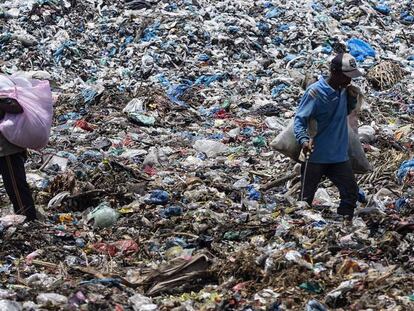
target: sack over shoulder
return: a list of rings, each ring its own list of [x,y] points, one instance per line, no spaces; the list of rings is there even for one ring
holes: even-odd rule
[[[23,113],[17,114],[9,114],[8,112],[0,123],[0,130],[6,139],[10,142],[16,145],[24,148],[39,149],[45,147],[49,140],[53,114],[53,103],[51,89],[48,81],[34,80],[30,80],[20,77],[14,77],[8,77],[14,84],[13,88],[4,89],[0,91],[0,96],[10,98],[17,100],[23,109]]]

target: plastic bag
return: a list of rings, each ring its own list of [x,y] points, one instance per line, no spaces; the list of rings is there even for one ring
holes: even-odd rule
[[[353,39],[348,40],[347,44],[350,51],[350,54],[356,58],[356,60],[360,61],[364,61],[366,57],[375,57],[376,53],[374,49],[371,46],[371,45],[364,41],[356,38],[351,38]]]
[[[193,148],[200,152],[202,152],[206,154],[209,158],[218,156],[219,155],[227,152],[228,151],[228,147],[224,144],[218,141],[202,139],[203,140],[198,140],[193,144]]]
[[[276,150],[288,157],[296,161],[299,161],[300,151],[301,153],[301,148],[297,141],[295,137],[294,130],[294,118],[289,123],[287,127],[270,143],[271,147]],[[315,136],[317,132],[317,124],[315,120],[310,120],[309,124],[309,128],[308,130],[311,137]]]
[[[414,177],[413,179],[414,173],[414,159],[412,159],[403,162],[397,172],[397,177],[399,182],[402,183],[409,185],[413,184]]]
[[[368,172],[372,172],[372,167],[367,159],[360,140],[358,132],[358,124],[357,115],[354,109],[348,117],[348,153],[352,168],[354,173],[359,174],[363,174]]]
[[[17,100],[24,110],[22,114],[9,114],[8,112],[0,123],[0,130],[7,140],[13,144],[24,148],[39,149],[45,147],[49,140],[50,131],[52,123],[53,111],[53,104],[52,95],[48,81],[33,80],[29,80],[23,77],[17,76],[9,76],[11,77],[2,76],[2,79],[6,78],[13,82],[14,87],[4,88],[0,89],[0,97],[11,98]]]

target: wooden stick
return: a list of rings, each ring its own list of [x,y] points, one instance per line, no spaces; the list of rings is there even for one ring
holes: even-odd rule
[[[59,265],[52,263],[47,262],[35,259],[33,259],[32,262],[32,264],[43,267],[45,267],[57,270],[59,267]]]
[[[297,176],[298,174],[295,172],[275,180],[269,182],[261,187],[261,189],[265,190],[265,191],[278,186],[291,179]]]
[[[255,175],[263,177],[271,177],[273,176],[265,173],[254,171],[249,171],[249,173]]]

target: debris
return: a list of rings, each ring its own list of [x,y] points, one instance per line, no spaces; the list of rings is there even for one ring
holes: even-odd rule
[[[414,78],[414,11],[410,1],[244,1],[160,1],[150,0],[100,1],[0,0],[2,73],[39,81],[50,88],[48,103],[53,99],[53,117],[48,146],[40,150],[27,150],[26,172],[42,220],[27,223],[22,215],[10,215],[5,188],[1,191],[2,211],[0,218],[0,310],[12,310],[308,310],[413,310],[414,176],[413,150]],[[301,164],[295,162],[299,152],[290,123],[305,89],[320,76],[328,75],[330,58],[343,49],[353,54],[365,74],[346,89],[350,98],[357,99],[357,108],[349,116],[350,151],[360,190],[354,219],[350,222],[337,217],[338,191],[332,183],[322,179],[312,207],[299,201]],[[15,89],[0,78],[0,91]]]

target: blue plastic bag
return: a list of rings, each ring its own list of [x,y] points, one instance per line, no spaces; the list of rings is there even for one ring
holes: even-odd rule
[[[370,44],[362,40],[355,38],[351,38],[353,39],[348,40],[347,45],[351,55],[355,57],[357,61],[363,61],[368,57],[375,57],[376,53],[375,51]]]
[[[272,98],[276,99],[288,86],[284,83],[282,83],[278,85],[273,88],[271,92]]]
[[[187,84],[180,84],[176,85],[171,85],[167,91],[167,97],[174,103],[180,106],[184,107],[188,107],[188,104],[181,100],[180,98],[185,92],[185,91],[191,87],[191,85]]]
[[[274,7],[272,8],[266,13],[265,17],[269,19],[276,17],[281,15],[282,13],[278,8]]]
[[[169,206],[160,212],[161,216],[165,218],[169,218],[173,216],[181,216],[183,213],[183,211],[181,207],[180,206],[176,206],[170,205],[172,206]]]
[[[403,182],[403,181],[409,172],[414,170],[414,159],[412,159],[402,163],[397,173],[397,177],[399,181],[399,182]]]
[[[400,18],[401,21],[406,24],[413,24],[414,22],[414,16],[409,13],[408,11],[405,11],[401,13]]]
[[[255,189],[253,185],[251,185],[247,187],[248,193],[248,198],[251,200],[257,201],[260,200],[261,196],[260,192]]]
[[[375,10],[385,15],[389,15],[389,14],[391,10],[389,6],[385,4],[379,4],[373,8],[375,9]]]
[[[169,195],[166,191],[160,190],[156,190],[152,192],[149,199],[144,202],[148,204],[160,205],[164,205],[168,203],[169,199]]]
[[[328,309],[323,305],[319,302],[317,300],[313,299],[314,300],[310,300],[306,306],[306,311],[327,311]]]

